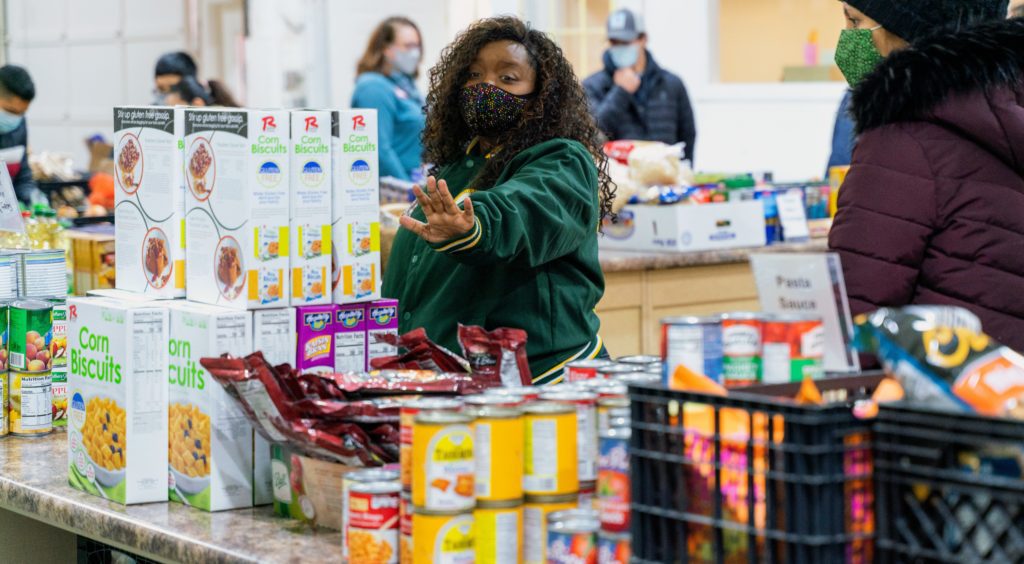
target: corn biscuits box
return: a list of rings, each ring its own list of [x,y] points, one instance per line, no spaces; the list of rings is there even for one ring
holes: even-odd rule
[[[69,484],[76,489],[123,504],[135,504],[168,500],[167,481],[168,352],[169,312],[160,302],[134,302],[85,297],[68,299],[68,387],[69,409],[67,425]]]
[[[254,499],[254,432],[239,404],[202,367],[199,359],[229,354],[242,357],[252,351],[252,312],[181,301],[170,304],[170,336],[167,347],[169,352],[168,461],[166,480],[169,499],[200,509],[211,511],[250,507]]]
[[[291,281],[289,270],[289,209],[290,193],[289,170],[289,114],[287,110],[185,109],[184,114],[184,165],[186,209],[186,284],[188,300],[241,310],[285,307],[289,305]]]
[[[291,252],[292,292],[291,301],[293,305],[315,305],[331,303],[332,297],[330,284],[332,248],[331,226],[332,208],[332,160],[331,111],[293,110],[291,114],[291,158],[290,179],[291,201]]]

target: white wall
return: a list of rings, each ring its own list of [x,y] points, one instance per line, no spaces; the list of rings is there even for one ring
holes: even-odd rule
[[[158,0],[6,0],[7,62],[26,66],[36,83],[37,95],[27,115],[30,147],[33,151],[57,151],[70,153],[80,168],[88,165],[88,155],[83,139],[100,132],[110,138],[112,123],[112,106],[129,103],[148,104],[152,97],[154,62],[165,51],[182,49],[185,45],[185,11],[183,2]]]

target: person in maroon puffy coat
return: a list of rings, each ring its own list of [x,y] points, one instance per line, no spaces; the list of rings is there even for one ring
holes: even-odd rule
[[[932,304],[962,306],[978,315],[987,334],[1001,343],[1024,352],[1024,19],[994,21],[995,15],[1006,8],[1006,0],[920,0],[911,8],[901,8],[897,0],[848,0],[848,5],[885,28],[879,30],[906,39],[907,47],[895,49],[855,86],[851,108],[859,135],[851,169],[839,194],[838,212],[829,238],[830,247],[840,254],[854,315],[889,306]],[[932,4],[954,24],[928,32],[919,17],[908,19],[916,25],[901,34],[899,17],[889,23],[886,11],[917,10]],[[956,10],[975,10],[973,23]]]

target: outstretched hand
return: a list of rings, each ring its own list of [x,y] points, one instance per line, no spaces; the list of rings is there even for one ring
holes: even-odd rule
[[[417,184],[412,187],[420,207],[424,212],[427,222],[421,222],[407,215],[400,218],[400,225],[429,243],[440,243],[466,234],[474,227],[475,219],[472,202],[468,196],[464,201],[464,210],[459,208],[452,197],[444,180],[438,181],[431,175],[427,180],[427,189],[425,193]]]

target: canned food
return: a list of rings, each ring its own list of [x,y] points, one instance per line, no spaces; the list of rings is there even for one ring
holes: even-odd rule
[[[685,366],[693,372],[704,375],[717,382],[721,382],[722,364],[722,341],[720,317],[682,317],[662,319],[662,355],[664,359],[664,368],[663,381],[668,388],[679,388],[673,385],[674,373],[679,366]]]
[[[629,428],[630,426],[631,420],[628,414],[624,416],[613,416],[610,421],[609,426],[610,429],[621,428]]]
[[[634,355],[632,356],[627,356],[617,359],[617,363],[621,365],[633,365],[643,368],[649,365],[661,362],[661,358],[653,355]]]
[[[516,564],[522,560],[523,511],[522,500],[513,500],[505,502],[492,503],[480,502],[474,512],[476,548],[476,564]]]
[[[596,509],[597,483],[596,481],[592,482],[581,483],[579,492],[577,496],[578,503],[577,506],[580,509]]]
[[[525,564],[547,564],[547,521],[550,514],[575,508],[578,504],[578,498],[576,494],[569,495],[529,497],[525,499],[523,510],[523,555]]]
[[[53,320],[53,309],[50,303],[37,300],[17,300],[10,305],[9,357],[10,369],[22,372],[48,372],[52,364],[50,345],[52,340]]]
[[[9,354],[9,306],[7,302],[0,302],[0,372],[6,372],[9,368],[8,364]]]
[[[7,372],[0,372],[0,438],[9,434],[9,376]]]
[[[350,490],[357,485],[388,482],[395,482],[398,478],[398,472],[381,468],[371,468],[367,469],[348,472],[343,475],[341,496],[342,502],[342,513],[341,524],[343,557],[348,558],[349,552],[348,532],[350,516]]]
[[[404,402],[400,409],[400,473],[401,483],[405,491],[411,491],[412,485],[412,433],[414,417],[422,411],[440,410],[447,411],[457,411],[462,408],[462,404],[459,400],[446,398],[425,398]]]
[[[600,527],[595,511],[578,509],[558,512],[549,515],[548,522],[547,545],[547,561],[551,564],[575,564],[581,562],[597,562],[597,533]]]
[[[574,406],[550,402],[538,402],[525,406],[524,411],[525,442],[523,488],[525,495],[545,495],[576,494],[579,483],[579,473],[577,441],[577,416]]]
[[[51,376],[49,372],[35,373],[26,373],[11,371],[9,375],[9,422],[10,434],[25,436],[41,436],[49,433],[53,430],[52,407]]]
[[[475,531],[473,514],[464,512],[438,512],[426,510],[416,507],[413,513],[412,535],[413,541],[413,563],[472,563],[475,558]]]
[[[52,364],[51,374],[52,384],[52,394],[54,426],[65,426],[67,422],[67,410],[68,406],[67,391],[67,325],[68,321],[66,298],[52,298],[48,300],[53,306],[52,338],[49,345]]]
[[[731,313],[722,316],[723,384],[727,387],[737,387],[755,384],[761,380],[762,368],[761,352],[762,348],[763,316],[752,313]]]
[[[572,405],[576,408],[577,420],[577,443],[579,475],[579,482],[591,482],[596,480],[597,474],[597,430],[596,413],[597,395],[591,392],[581,391],[571,392],[547,393],[541,395],[542,400]]]
[[[462,511],[471,510],[475,503],[474,475],[476,471],[474,458],[472,417],[466,414],[447,411],[428,411],[415,415],[413,427],[413,456],[412,497],[414,506],[429,511]]]
[[[348,499],[349,515],[346,532],[347,552],[349,561],[356,563],[399,563],[400,484],[397,480],[384,482],[363,482],[353,484],[349,490]]]
[[[663,377],[661,372],[655,374],[647,372],[634,372],[636,373],[624,374],[615,378],[616,382],[627,386],[632,385],[654,386],[662,383]]]
[[[399,539],[399,561],[404,564],[413,562],[413,540],[412,536],[413,524],[413,509],[411,499],[411,495],[407,492],[402,492],[400,500]]]
[[[475,417],[474,424],[475,495],[478,502],[497,502],[521,499],[523,494],[523,461],[524,427],[521,408],[515,407],[489,406],[469,407],[471,416]],[[489,397],[500,399],[496,396]]]
[[[492,388],[485,390],[484,394],[502,397],[506,397],[510,399],[517,399],[519,405],[534,401],[539,397],[541,388],[530,386],[525,387],[508,387]]]
[[[594,379],[599,377],[599,370],[612,365],[611,361],[603,359],[584,359],[568,363],[566,366],[566,381],[573,382],[584,381]]]
[[[623,397],[609,397],[599,399],[597,405],[597,419],[599,436],[611,428],[610,421],[617,416],[629,416],[630,400]]]
[[[602,531],[598,535],[598,564],[629,564],[631,557],[631,538],[629,534],[619,534]]]
[[[623,375],[636,373],[641,371],[642,367],[636,365],[624,364],[613,364],[599,370],[599,377],[606,380],[613,380]]]
[[[498,407],[515,408],[520,407],[523,403],[519,396],[490,394],[476,394],[474,395],[464,396],[462,400],[468,410],[486,407]]]
[[[612,428],[601,434],[599,446],[600,452],[599,458],[598,495],[596,507],[598,511],[602,530],[620,533],[629,531],[630,521],[631,483],[630,478],[628,445],[631,432],[630,428]]]
[[[802,382],[805,378],[818,379],[824,376],[824,328],[821,319],[813,316],[793,314],[768,316],[764,321],[763,330],[763,383],[779,383]]]

